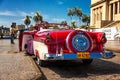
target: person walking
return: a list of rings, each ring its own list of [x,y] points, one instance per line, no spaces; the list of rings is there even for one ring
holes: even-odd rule
[[[11,44],[14,44],[14,40],[15,30],[13,25],[11,25],[10,32],[11,40]]]

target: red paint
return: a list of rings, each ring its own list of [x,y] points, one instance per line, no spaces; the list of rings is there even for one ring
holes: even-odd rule
[[[23,34],[24,33],[20,32],[19,39],[19,51],[22,51],[22,44]]]
[[[85,51],[90,52],[102,52],[104,43],[108,40],[104,41],[106,40],[102,40],[107,38],[103,37],[105,38],[101,37],[103,36],[103,33],[101,32],[90,32],[78,30],[59,30],[47,31],[43,31],[43,32],[35,30],[36,31],[30,31],[21,33],[20,36],[19,42],[20,44],[20,48],[19,48],[21,51],[22,41],[23,35],[26,34],[32,35],[34,36],[34,40],[40,41],[44,43],[48,46],[48,52],[51,53],[56,53],[56,51],[57,49],[60,54],[60,49],[62,48],[64,53],[70,53],[75,52],[75,53],[79,51],[75,50],[71,43],[72,37],[78,33],[78,32],[82,32],[83,34],[87,36],[87,37],[90,41],[90,48],[89,46],[88,50]],[[51,24],[47,23],[45,23],[46,25],[44,26],[48,26],[49,27],[55,23]],[[36,54],[39,58],[39,54],[37,50],[36,49]],[[39,24],[38,28],[39,27],[40,29],[41,25],[43,26],[44,24]],[[49,39],[46,37],[49,33],[50,38]]]
[[[91,51],[93,46],[91,36],[88,35],[90,34],[87,34],[87,32],[79,30],[75,30],[73,31],[69,34],[67,38],[68,38],[67,41],[67,43],[69,50],[75,53],[78,52],[72,45],[72,39],[75,35],[79,33],[79,32],[85,35],[86,36],[87,36],[88,40],[89,38],[90,43],[90,47],[89,47],[87,51],[86,49],[86,52],[90,52]]]
[[[19,51],[22,51],[22,45],[23,39],[23,35],[33,35],[34,37],[34,34],[38,31],[36,30],[32,30],[34,31],[30,31],[26,32],[20,31],[19,38]]]

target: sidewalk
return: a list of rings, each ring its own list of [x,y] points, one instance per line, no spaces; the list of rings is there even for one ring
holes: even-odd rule
[[[0,40],[0,80],[33,80],[39,76],[37,75],[41,75],[40,74],[37,70],[35,66],[35,65],[30,57],[31,56],[27,56],[26,54],[23,53],[25,52],[18,52],[18,44],[17,40],[15,40],[15,44],[10,44],[10,40],[8,39],[6,40]]]
[[[106,50],[118,52],[120,52],[120,41],[116,40],[112,41],[107,41],[106,45],[105,43]]]

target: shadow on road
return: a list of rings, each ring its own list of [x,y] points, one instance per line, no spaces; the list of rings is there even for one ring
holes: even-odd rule
[[[96,75],[94,76],[98,75],[102,75],[115,74],[120,74],[120,64],[118,64],[111,62],[99,59],[95,59],[91,65],[83,65],[82,63],[74,61],[70,62],[72,61],[62,62],[49,62],[49,66],[46,68],[48,68],[53,71],[57,74],[64,78],[75,78],[73,77],[79,78],[83,77],[87,78],[85,77]]]

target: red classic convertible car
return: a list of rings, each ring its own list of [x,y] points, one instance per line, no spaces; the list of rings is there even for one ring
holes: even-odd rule
[[[64,24],[48,23],[42,23],[37,26],[36,30],[28,31],[24,31],[20,33],[19,38],[19,47],[20,51],[25,50],[30,54],[34,54],[37,58],[41,66],[45,66],[46,65],[46,61],[51,60],[80,60],[85,64],[90,64],[93,60],[95,58],[109,58],[113,57],[113,52],[106,52],[105,49],[104,44],[105,44],[107,40],[106,41],[105,33],[101,32],[91,32],[79,30],[67,29],[58,29],[60,30],[47,29],[53,26],[67,26],[67,27],[69,26]],[[46,29],[41,29],[44,28]]]

